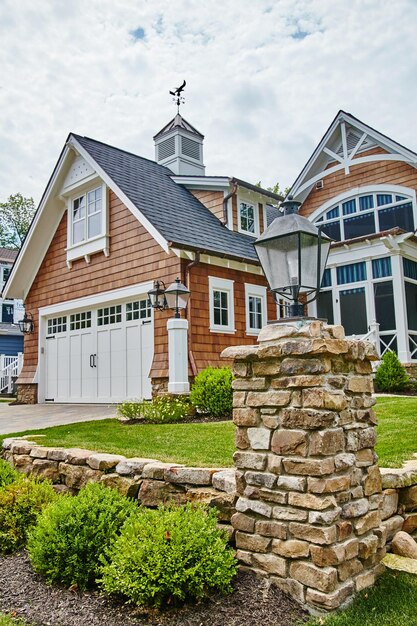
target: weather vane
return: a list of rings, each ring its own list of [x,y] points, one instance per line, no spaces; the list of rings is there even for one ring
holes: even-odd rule
[[[185,103],[185,99],[182,93],[186,85],[186,80],[184,80],[182,85],[169,92],[173,97],[173,101],[176,103],[177,107],[177,111],[179,114],[179,109],[181,104]]]

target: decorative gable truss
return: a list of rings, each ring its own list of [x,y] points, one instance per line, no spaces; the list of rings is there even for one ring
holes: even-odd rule
[[[313,186],[335,172],[342,170],[348,175],[352,167],[365,163],[387,161],[401,161],[417,167],[417,154],[413,152],[363,123],[359,120],[347,113],[340,111],[295,182],[291,190],[292,197],[300,201],[304,201]],[[363,154],[371,150],[371,154]],[[372,150],[380,147],[381,150]]]

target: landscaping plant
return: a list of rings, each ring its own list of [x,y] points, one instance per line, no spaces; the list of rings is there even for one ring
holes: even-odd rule
[[[46,507],[58,499],[57,495],[49,481],[40,481],[24,477],[0,489],[0,553],[9,553],[25,546],[28,534],[37,521],[38,517]]]
[[[188,398],[182,397],[160,396],[162,397],[155,397],[151,402],[147,401],[124,401],[118,408],[119,415],[126,419],[142,419],[146,422],[156,424],[183,422],[187,417],[190,411],[190,404]]]
[[[205,597],[212,589],[228,594],[232,590],[231,582],[236,573],[236,563],[232,550],[228,547],[226,534],[218,530],[216,513],[214,509],[207,510],[203,507],[189,504],[185,507],[160,508],[156,510],[142,509],[127,521],[120,534],[106,555],[106,561],[102,568],[101,585],[107,593],[123,594],[131,603],[153,607],[181,603],[187,600]]]
[[[214,417],[230,417],[232,412],[233,400],[232,382],[233,378],[230,368],[226,367],[220,368],[216,368],[209,366],[197,375],[193,384],[190,396],[191,403],[197,408],[199,412],[206,413]]]
[[[136,503],[124,497],[114,490],[95,483],[86,485],[75,497],[65,497],[44,511],[37,524],[30,534],[28,541],[28,552],[33,567],[38,573],[42,574],[49,583],[61,583],[67,586],[75,586],[79,589],[85,589],[93,585],[97,576],[100,556],[114,540],[128,517],[138,509]]]
[[[375,378],[375,385],[377,390],[389,392],[402,391],[409,385],[409,378],[405,369],[400,362],[395,352],[390,351],[386,351],[382,358],[381,363],[376,371]]]
[[[22,475],[16,470],[7,462],[0,458],[0,489],[12,483],[21,479]]]

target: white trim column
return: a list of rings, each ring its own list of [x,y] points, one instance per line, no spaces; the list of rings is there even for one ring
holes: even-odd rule
[[[188,377],[188,320],[180,318],[172,318],[167,321],[168,341],[169,367],[169,373],[168,392],[173,394],[184,393],[189,393],[190,387]]]
[[[397,333],[397,347],[399,360],[403,363],[409,363],[411,359],[409,347],[407,314],[404,281],[402,258],[399,253],[393,253],[391,257],[394,304]]]

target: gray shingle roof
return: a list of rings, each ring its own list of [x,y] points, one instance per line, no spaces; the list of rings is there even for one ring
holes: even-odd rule
[[[171,179],[172,171],[152,161],[86,137],[75,135],[73,136],[154,226],[167,241],[182,247],[213,253],[218,255],[257,262],[257,257],[253,244],[254,238],[229,230],[196,198],[188,190]]]
[[[18,253],[18,249],[12,249],[1,247],[0,248],[0,261],[14,262],[16,258]]]
[[[267,226],[269,226],[277,217],[281,215],[278,208],[275,206],[267,204],[266,207]]]

